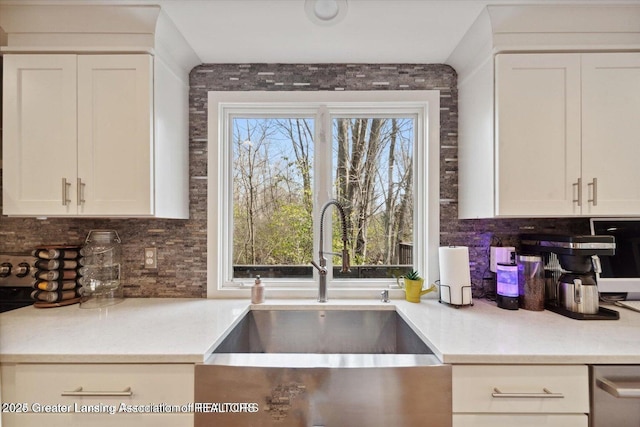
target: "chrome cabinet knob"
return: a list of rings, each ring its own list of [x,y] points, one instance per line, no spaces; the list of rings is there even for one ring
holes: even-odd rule
[[[0,264],[0,277],[8,277],[11,273],[12,268],[12,264],[8,263],[4,263]]]
[[[17,277],[23,277],[27,276],[30,270],[30,266],[27,262],[23,262],[18,265],[18,266],[15,273]]]

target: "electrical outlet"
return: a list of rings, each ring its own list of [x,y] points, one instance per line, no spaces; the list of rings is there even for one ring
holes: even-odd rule
[[[157,269],[157,249],[154,247],[150,248],[145,248],[144,251],[144,260],[145,268],[148,269]]]

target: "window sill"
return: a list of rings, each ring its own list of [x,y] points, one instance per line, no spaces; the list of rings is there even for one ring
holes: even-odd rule
[[[380,300],[382,290],[389,290],[389,295],[390,299],[404,299],[404,291],[394,285],[393,288],[386,286],[381,286],[364,288],[342,287],[328,287],[327,294],[329,299],[365,299]],[[317,287],[305,289],[297,288],[296,289],[279,287],[265,287],[265,295],[267,300],[271,298],[276,299],[317,299],[318,293]],[[212,290],[208,293],[207,297],[217,299],[226,299],[245,298],[250,299],[251,295],[251,286],[241,287],[227,288]]]

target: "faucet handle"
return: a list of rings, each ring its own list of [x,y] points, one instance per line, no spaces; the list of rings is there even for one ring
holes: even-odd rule
[[[344,273],[348,273],[351,271],[350,268],[350,256],[348,251],[346,248],[342,250],[342,268],[341,272]]]
[[[318,265],[314,260],[311,260],[310,263],[318,270],[321,275],[326,275],[328,270],[327,269],[326,267]]]
[[[343,253],[333,252],[323,252],[324,255],[329,255],[334,256],[343,257]]]
[[[324,255],[328,255],[340,257],[342,260],[342,266],[341,273],[349,273],[351,272],[350,265],[350,257],[349,253],[347,249],[341,251],[341,253],[331,252],[323,252]],[[320,268],[316,265],[314,261],[310,262],[320,270]]]

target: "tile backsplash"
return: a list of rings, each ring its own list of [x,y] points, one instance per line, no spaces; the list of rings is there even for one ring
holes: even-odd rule
[[[124,291],[126,297],[202,297],[206,296],[207,220],[207,92],[213,90],[259,91],[384,90],[440,90],[441,106],[441,182],[440,199],[441,245],[469,245],[473,281],[475,288],[482,287],[482,279],[488,268],[488,247],[501,241],[505,245],[517,245],[517,233],[530,230],[581,233],[588,233],[588,221],[584,219],[531,219],[457,220],[457,139],[458,113],[456,73],[450,66],[438,64],[205,64],[193,69],[191,73],[190,113],[190,218],[186,220],[136,219],[37,219],[0,217],[0,252],[24,252],[43,244],[77,244],[83,242],[89,230],[99,228],[116,229],[120,235],[123,243],[124,275]],[[158,270],[144,269],[143,257],[145,247],[157,247]]]

